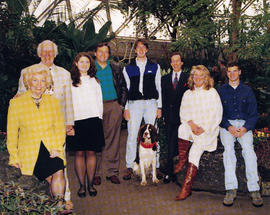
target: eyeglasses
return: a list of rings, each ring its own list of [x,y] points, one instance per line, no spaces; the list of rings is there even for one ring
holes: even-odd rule
[[[54,51],[42,51],[41,54],[41,56],[47,56],[54,57],[55,55]]]

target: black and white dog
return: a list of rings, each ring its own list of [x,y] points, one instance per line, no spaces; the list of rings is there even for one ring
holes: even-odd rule
[[[141,185],[144,186],[147,184],[146,178],[146,174],[152,169],[152,180],[154,184],[156,184],[160,181],[157,179],[156,172],[156,162],[157,148],[158,144],[157,141],[158,137],[157,130],[153,125],[149,124],[146,124],[141,127],[139,131],[137,140],[138,144],[137,153],[133,168],[134,173],[141,176],[142,180],[141,181]]]

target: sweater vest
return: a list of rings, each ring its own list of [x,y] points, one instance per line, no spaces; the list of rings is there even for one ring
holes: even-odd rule
[[[134,59],[126,68],[126,71],[129,77],[130,81],[130,86],[128,94],[128,100],[140,100],[145,99],[143,100],[154,99],[158,99],[159,95],[157,90],[156,88],[155,79],[158,67],[158,65],[150,61],[147,61],[143,77],[143,95],[139,90],[140,74],[140,70],[136,63]]]

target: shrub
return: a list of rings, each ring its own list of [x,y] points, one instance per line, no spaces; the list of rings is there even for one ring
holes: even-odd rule
[[[6,143],[6,137],[7,133],[5,132],[0,131],[0,151],[6,151],[7,150]]]
[[[36,215],[43,214],[49,215],[53,215],[62,214],[63,210],[63,207],[57,207],[59,200],[51,198],[43,193],[39,194],[34,193],[24,190],[19,186],[12,182],[8,183],[4,183],[0,182],[0,212],[10,214]]]

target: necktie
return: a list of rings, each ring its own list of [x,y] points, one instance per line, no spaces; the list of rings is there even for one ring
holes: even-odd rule
[[[177,74],[176,72],[174,78],[173,83],[173,87],[175,91],[178,83],[178,81]]]
[[[52,78],[52,85],[48,90],[47,88],[47,93],[51,95],[55,94],[54,93],[54,73],[52,67],[49,67],[49,70],[51,74]]]

